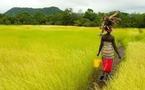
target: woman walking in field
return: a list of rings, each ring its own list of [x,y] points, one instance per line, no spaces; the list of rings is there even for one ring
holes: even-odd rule
[[[103,76],[100,77],[100,80],[103,80],[105,76],[106,75],[107,75],[111,72],[112,68],[113,61],[114,57],[114,50],[116,52],[120,60],[121,58],[121,57],[118,51],[116,46],[115,39],[111,34],[111,31],[109,30],[107,30],[107,33],[102,36],[100,45],[99,50],[97,55],[98,57],[101,51],[102,55],[102,60],[103,64],[102,62],[103,68]]]
[[[100,52],[102,53],[102,58],[103,64],[102,62],[103,67],[102,71],[103,69],[103,74],[100,78],[100,80],[102,80],[111,72],[112,68],[113,61],[114,57],[114,51],[115,51],[120,59],[121,59],[121,57],[117,49],[114,36],[111,35],[112,29],[112,25],[114,24],[110,24],[109,26],[109,24],[105,26],[104,27],[103,31],[104,29],[107,33],[103,35],[102,34],[101,41],[99,49],[97,56],[99,56]],[[108,20],[108,21],[105,22],[107,23],[114,23]]]

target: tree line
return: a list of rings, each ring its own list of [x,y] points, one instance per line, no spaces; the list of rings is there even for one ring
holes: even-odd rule
[[[90,27],[100,26],[102,22],[104,16],[109,15],[110,15],[114,12],[104,13],[100,13],[102,12],[96,13],[91,9],[89,9],[83,13],[79,12],[79,13],[72,12],[74,11],[71,9],[67,9],[62,12],[55,14],[51,15],[47,15],[40,13],[33,14],[33,15],[26,12],[20,13],[14,16],[4,15],[6,14],[0,14],[0,24],[13,25],[28,25],[26,24],[35,25],[66,25],[81,26],[85,26]],[[133,13],[129,14],[129,13],[120,12],[117,17],[121,18],[121,19],[120,23],[115,26],[118,27],[131,27],[144,28],[145,26],[145,13],[140,14],[138,13]]]

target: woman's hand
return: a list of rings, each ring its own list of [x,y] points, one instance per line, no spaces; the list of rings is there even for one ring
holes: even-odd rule
[[[122,56],[118,55],[118,58],[121,59],[121,57]]]
[[[99,53],[96,55],[99,56]]]

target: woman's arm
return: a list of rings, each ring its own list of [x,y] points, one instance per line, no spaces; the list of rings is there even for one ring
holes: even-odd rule
[[[97,55],[98,57],[100,53],[103,46],[103,36],[102,36],[100,45],[99,50]]]
[[[116,46],[115,40],[113,36],[112,43],[113,47],[119,58],[121,59],[121,57]]]

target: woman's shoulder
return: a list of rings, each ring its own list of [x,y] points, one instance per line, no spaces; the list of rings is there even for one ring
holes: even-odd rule
[[[111,34],[107,35],[109,34],[106,34],[102,35],[102,38],[106,37],[110,37],[114,38],[115,37]]]
[[[102,36],[102,40],[106,40],[109,41],[107,40],[111,41],[114,40],[114,36],[110,34],[108,35],[106,34]]]

